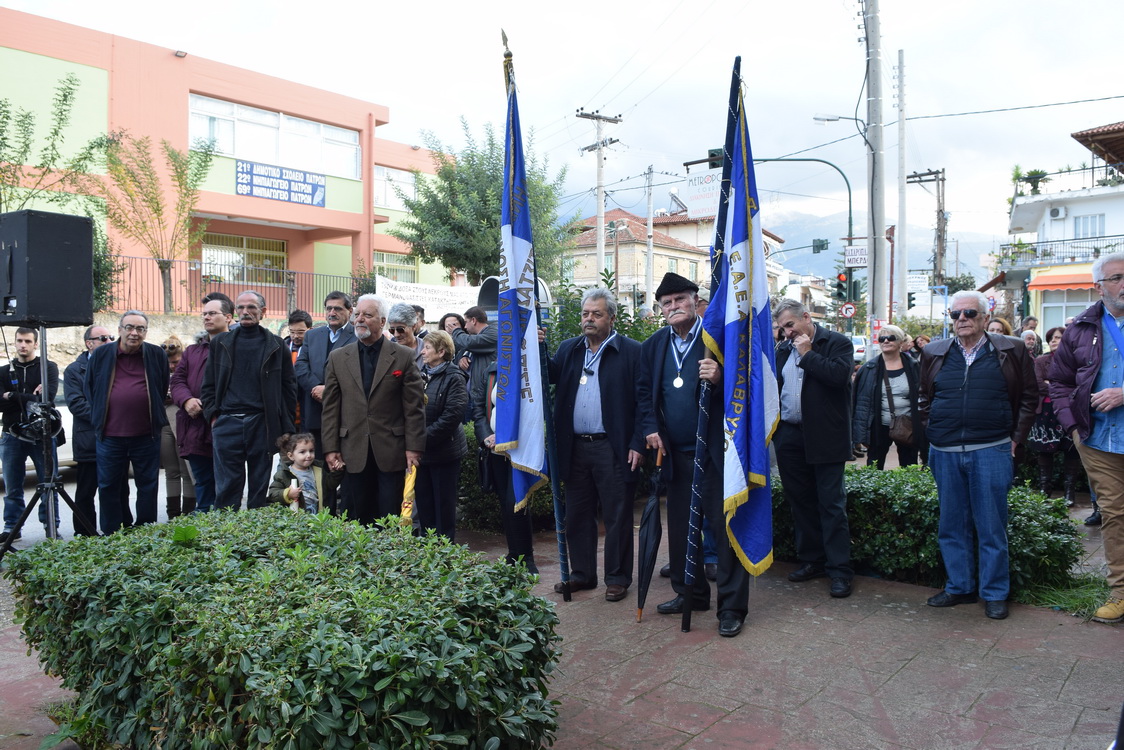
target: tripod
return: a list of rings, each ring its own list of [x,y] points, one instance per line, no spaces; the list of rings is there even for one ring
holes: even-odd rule
[[[27,410],[35,416],[23,424],[21,440],[37,441],[43,456],[42,467],[35,493],[24,509],[5,542],[0,547],[0,562],[11,548],[13,539],[19,536],[23,526],[38,502],[44,502],[47,531],[47,537],[58,539],[57,501],[60,495],[72,510],[76,528],[80,524],[91,533],[95,533],[92,522],[78,511],[71,497],[67,494],[58,471],[56,453],[52,444],[55,436],[61,428],[61,419],[53,404],[49,401],[47,392],[48,368],[46,326],[40,326],[39,332],[40,354],[40,401],[30,404]]]

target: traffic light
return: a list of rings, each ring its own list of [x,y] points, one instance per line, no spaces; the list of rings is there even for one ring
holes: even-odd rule
[[[907,310],[915,307],[915,302],[916,296],[914,292],[907,292]]]
[[[857,301],[863,298],[865,282],[862,278],[853,278],[853,270],[848,272],[852,276],[849,287],[849,299],[852,301]]]
[[[841,272],[837,274],[834,289],[833,298],[840,301],[847,301],[848,297],[848,272]]]
[[[723,165],[723,148],[712,148],[708,150],[708,169],[720,169]]]
[[[825,239],[813,239],[812,244],[812,248],[813,254],[817,254],[824,251],[828,249],[829,241]]]

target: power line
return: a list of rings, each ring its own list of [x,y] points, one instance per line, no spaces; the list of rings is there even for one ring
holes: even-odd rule
[[[1087,103],[1092,103],[1108,101],[1124,98],[1124,94],[1105,97],[1032,105],[954,113],[914,116],[907,117],[906,121],[975,115],[1017,111]]]

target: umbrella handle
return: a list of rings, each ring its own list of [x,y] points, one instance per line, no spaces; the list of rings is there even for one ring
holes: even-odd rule
[[[656,466],[658,469],[662,466],[664,455],[661,450],[657,449]]]

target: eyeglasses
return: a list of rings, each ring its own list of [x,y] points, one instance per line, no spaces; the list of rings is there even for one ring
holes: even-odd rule
[[[898,341],[896,335],[886,335],[884,336],[878,336],[878,343],[890,343]]]
[[[1121,283],[1121,281],[1124,281],[1124,274],[1115,274],[1115,275],[1098,280],[1097,283],[1103,283],[1107,282],[1115,285]]]
[[[963,310],[949,310],[948,313],[950,318],[954,321],[959,319],[962,314],[968,319],[975,319],[980,313],[980,311],[976,309],[967,309]]]
[[[122,330],[128,333],[132,333],[134,332],[142,335],[146,333],[148,329],[148,327],[144,325],[138,325],[127,324],[120,326]]]
[[[101,343],[105,343],[114,341],[115,337],[111,335],[103,335],[99,336],[88,337],[84,340],[89,341],[100,341]]]
[[[347,308],[340,306],[326,306],[325,309],[326,312],[345,312]]]
[[[412,328],[400,327],[389,327],[388,331],[393,334],[400,335],[405,333]]]
[[[221,315],[225,315],[225,312],[221,311],[204,311],[200,314],[205,318]]]

